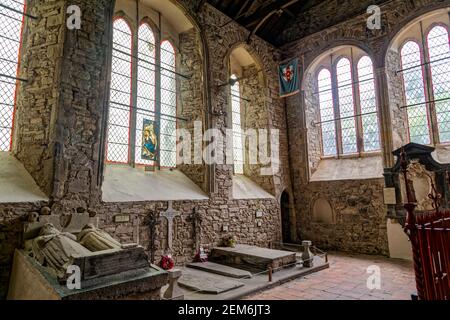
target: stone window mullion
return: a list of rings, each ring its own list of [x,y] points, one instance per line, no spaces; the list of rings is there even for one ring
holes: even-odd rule
[[[336,67],[333,63],[332,65],[331,72],[332,80],[331,78],[332,84],[332,91],[334,110],[335,123],[336,135],[337,156],[338,158],[343,154],[342,137],[342,131],[340,117],[339,95],[338,88],[337,72]]]
[[[137,108],[138,76],[138,42],[138,30],[139,26],[138,24],[135,32],[133,32],[132,47],[132,72],[131,76],[132,80],[131,103],[132,105],[130,117],[130,134],[129,159],[131,167],[135,167],[136,163],[136,150],[135,143],[136,145],[137,113]]]
[[[353,85],[352,83],[356,118],[355,116],[356,129],[357,141],[357,145],[358,153],[361,155],[364,151],[363,127],[362,122],[362,115],[361,102],[358,78],[357,64],[354,62],[353,53],[352,55],[351,61],[352,67],[352,77]]]
[[[423,29],[423,25],[421,21],[420,25],[421,33],[421,42],[423,59],[424,69],[424,79],[426,88],[425,93],[426,97],[428,114],[429,118],[429,124],[430,136],[432,140],[431,143],[435,145],[440,143],[438,121],[437,121],[435,104],[434,100],[435,100],[433,89],[432,77],[430,61],[429,56],[428,44]]]
[[[155,88],[156,92],[155,93],[155,118],[159,132],[158,140],[159,142],[157,146],[157,159],[155,163],[156,168],[159,170],[161,169],[161,99],[161,41],[160,36],[155,42],[156,49],[155,58]]]

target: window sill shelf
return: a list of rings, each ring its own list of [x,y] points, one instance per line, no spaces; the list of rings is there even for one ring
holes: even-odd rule
[[[266,191],[257,184],[247,177],[243,175],[233,175],[233,199],[238,200],[245,200],[264,199],[268,199],[272,200],[276,198]]]
[[[372,157],[339,159],[325,159],[321,161],[317,169],[311,177],[310,182],[344,181],[353,180],[383,179],[383,161],[381,156],[370,156]]]
[[[177,170],[169,171],[145,172],[144,169],[135,169],[129,166],[123,165],[107,165],[105,169],[105,177],[102,189],[103,197],[103,201],[109,203],[141,202],[152,201],[172,201],[195,200],[208,200],[209,198],[197,185],[181,172]]]
[[[45,202],[49,200],[36,184],[34,180],[21,163],[8,152],[0,152],[0,203],[22,203]]]

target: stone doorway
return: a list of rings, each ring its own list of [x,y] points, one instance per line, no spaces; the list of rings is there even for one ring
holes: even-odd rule
[[[282,231],[282,237],[283,243],[293,243],[293,241],[291,231],[291,212],[290,199],[289,194],[285,191],[284,191],[281,197],[280,203],[281,205],[281,209]]]

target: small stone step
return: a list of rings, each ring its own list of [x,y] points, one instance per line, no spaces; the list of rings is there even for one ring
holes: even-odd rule
[[[228,277],[240,279],[247,278],[251,278],[252,274],[248,271],[235,268],[211,262],[207,262],[203,263],[191,263],[187,265],[187,267],[204,271],[211,273],[222,275]]]
[[[237,289],[243,287],[245,284],[234,280],[227,279],[222,276],[213,274],[198,270],[186,268],[178,282],[181,287],[198,293],[216,295]]]

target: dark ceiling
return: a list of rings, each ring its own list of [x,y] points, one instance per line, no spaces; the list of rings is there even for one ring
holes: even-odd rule
[[[210,4],[246,28],[250,31],[276,46],[280,46],[289,42],[303,37],[309,34],[320,31],[339,22],[365,12],[370,4],[379,4],[388,0],[342,0],[338,1],[334,0],[205,0]],[[323,14],[323,19],[317,19],[317,14]]]

